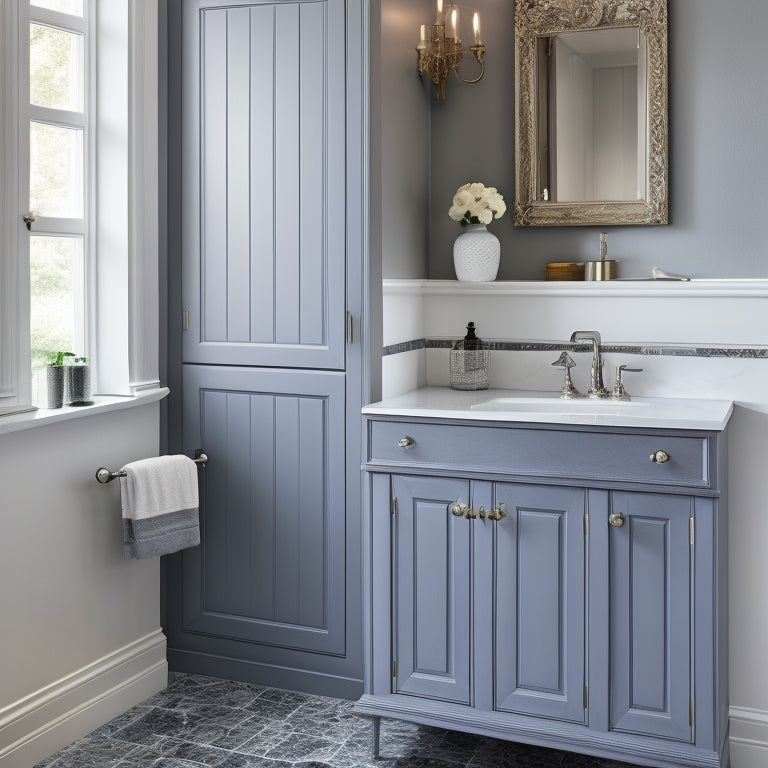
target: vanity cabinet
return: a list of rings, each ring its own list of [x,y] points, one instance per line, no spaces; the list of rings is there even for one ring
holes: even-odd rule
[[[721,491],[725,449],[725,432],[435,419],[374,413],[365,417],[369,501],[365,518],[366,688],[355,709],[362,714],[390,717],[654,766],[727,766],[727,620],[725,498]],[[657,450],[670,458],[658,462]]]

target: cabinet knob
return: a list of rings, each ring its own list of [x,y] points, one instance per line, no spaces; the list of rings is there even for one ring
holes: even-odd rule
[[[402,448],[406,448],[412,446],[415,441],[411,436],[406,435],[400,438],[398,442],[398,446]]]
[[[609,516],[609,524],[614,527],[619,528],[623,527],[625,522],[624,516],[620,513],[611,513]]]
[[[658,450],[653,453],[649,456],[651,462],[658,463],[667,463],[670,459],[670,455],[663,450]]]
[[[460,502],[457,502],[452,505],[451,509],[452,515],[459,517],[463,517],[468,507]]]
[[[507,516],[505,504],[504,502],[500,502],[497,508],[493,508],[487,513],[488,519],[498,522]]]

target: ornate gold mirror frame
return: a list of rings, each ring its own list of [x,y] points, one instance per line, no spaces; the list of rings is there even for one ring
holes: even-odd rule
[[[516,0],[515,25],[515,80],[516,114],[515,144],[516,154],[514,224],[518,226],[545,225],[593,225],[668,224],[667,0]],[[616,28],[638,28],[638,39],[645,38],[647,69],[646,162],[645,199],[619,201],[575,202],[545,200],[538,190],[538,166],[545,149],[538,145],[540,98],[538,91],[537,50],[541,40],[561,33]]]

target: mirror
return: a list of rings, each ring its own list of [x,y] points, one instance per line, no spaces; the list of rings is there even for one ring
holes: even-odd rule
[[[667,0],[579,0],[516,0],[515,33],[516,65],[516,185],[513,215],[515,225],[608,225],[668,223],[667,16]]]

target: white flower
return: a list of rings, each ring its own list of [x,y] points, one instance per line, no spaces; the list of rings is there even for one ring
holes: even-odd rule
[[[482,223],[489,224],[493,218],[499,219],[506,211],[506,206],[502,196],[495,187],[488,187],[478,182],[466,183],[458,188],[453,198],[452,205],[449,210],[449,217],[455,221],[459,221],[462,225]]]
[[[471,195],[477,199],[481,198],[485,190],[484,184],[476,183],[471,183],[468,188]]]
[[[457,192],[453,199],[454,206],[463,208],[464,209],[468,208],[474,201],[474,197],[466,188],[460,188]]]

